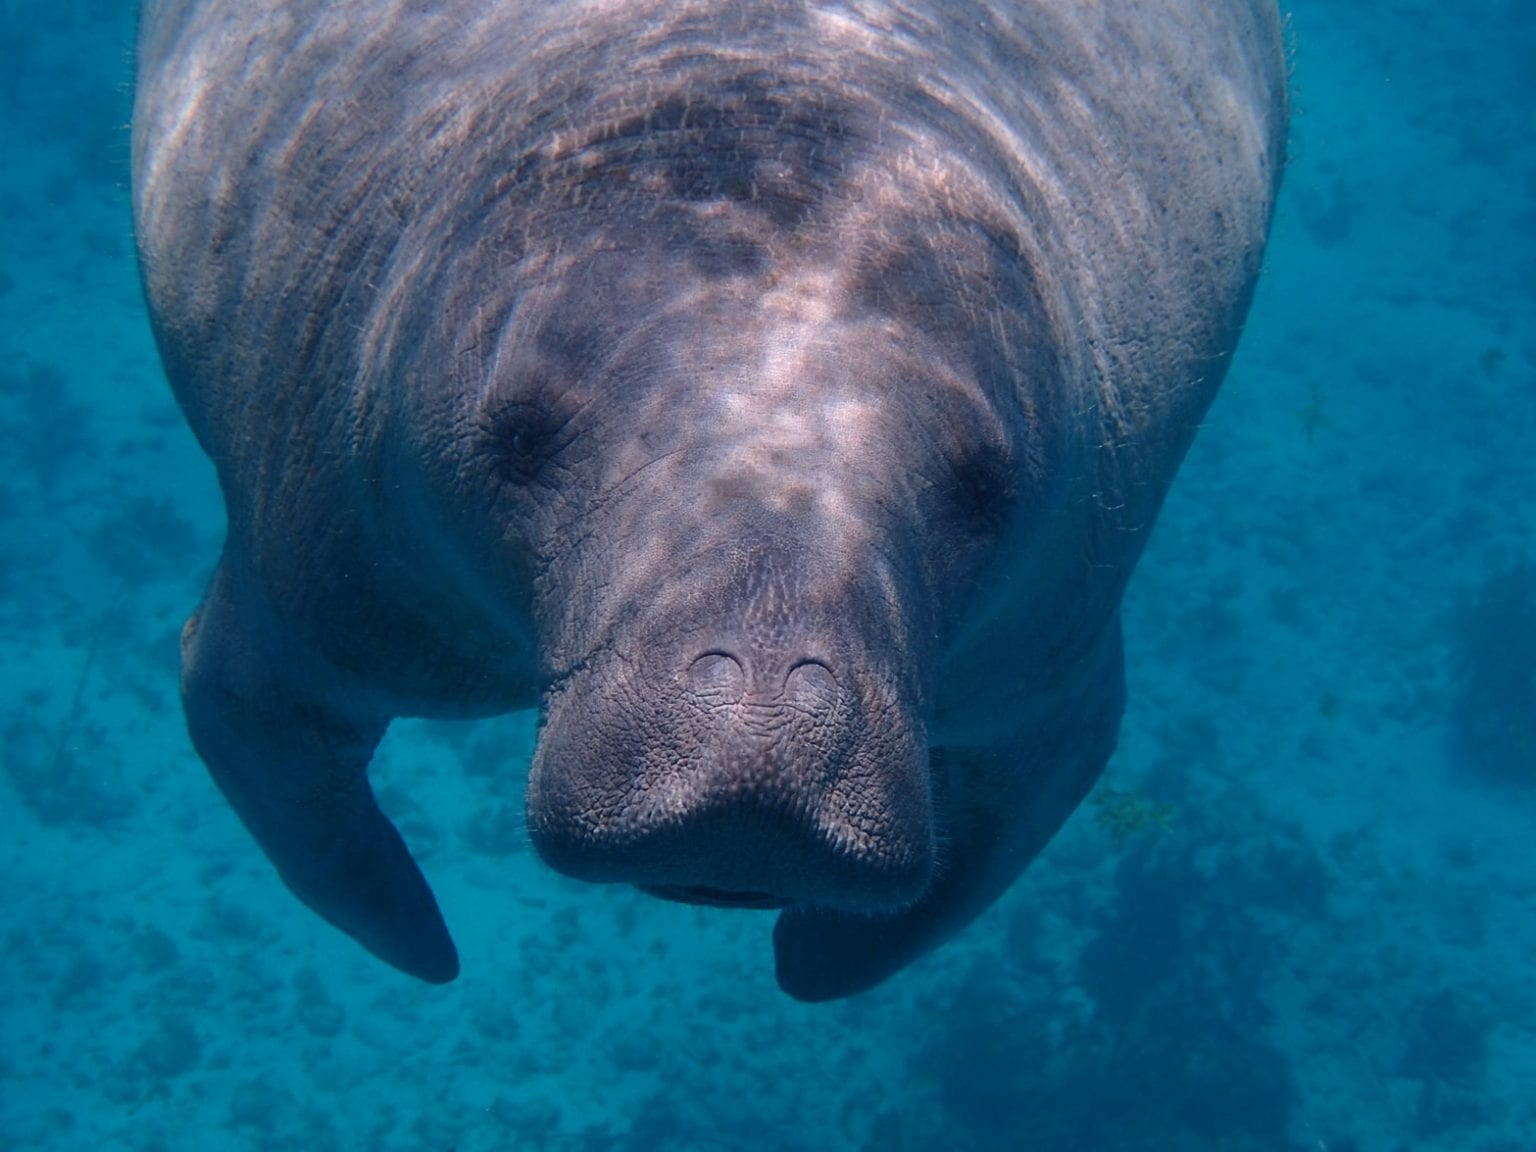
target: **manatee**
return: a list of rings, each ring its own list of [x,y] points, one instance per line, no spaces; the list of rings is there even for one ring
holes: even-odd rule
[[[451,981],[460,962],[431,889],[368,784],[368,762],[394,717],[475,718],[537,707],[540,731],[525,790],[530,841],[559,873],[699,904],[773,910],[777,982],[800,1000],[829,1000],[869,989],[959,932],[1009,888],[1090,789],[1112,752],[1123,707],[1121,596],[1173,476],[1232,356],[1260,267],[1284,151],[1286,63],[1273,0],[149,0],[142,15],[133,137],[134,222],[152,326],[173,393],[218,473],[229,521],[221,558],[183,633],[181,691],[191,740],[218,787],[288,887],[313,910],[389,964],[429,982]]]

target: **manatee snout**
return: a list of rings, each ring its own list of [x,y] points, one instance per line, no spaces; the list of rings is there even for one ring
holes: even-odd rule
[[[875,653],[827,617],[799,626],[789,619],[738,621],[735,626],[700,627],[680,638],[676,619],[663,610],[651,629],[615,646],[550,691],[528,788],[528,816],[532,839],[547,863],[576,879],[630,883],[660,896],[696,903],[763,908],[807,904],[852,912],[881,912],[907,905],[927,890],[936,861],[925,733],[908,685]]]

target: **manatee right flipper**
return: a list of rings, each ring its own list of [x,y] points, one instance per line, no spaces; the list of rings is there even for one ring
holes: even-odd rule
[[[241,594],[227,553],[182,635],[182,695],[191,738],[220,789],[292,892],[313,910],[383,960],[406,973],[432,983],[445,983],[458,976],[458,957],[433,894],[396,828],[378,807],[365,773],[388,720],[350,715],[334,703],[333,681],[253,596]]]

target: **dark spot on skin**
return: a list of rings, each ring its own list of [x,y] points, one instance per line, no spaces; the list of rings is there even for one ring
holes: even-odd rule
[[[525,153],[515,159],[505,171],[494,177],[484,194],[481,203],[483,208],[515,195],[522,199],[526,199],[539,178],[546,163],[546,157],[542,152],[536,150]]]
[[[983,321],[987,312],[999,312],[1006,323],[1024,324],[1038,339],[1048,333],[1042,316],[1037,283],[1017,238],[997,222],[975,217],[927,215],[890,223],[879,235],[879,245],[862,252],[849,310],[895,318],[954,348],[955,337],[970,334],[993,340],[996,327]]]
[[[556,371],[577,375],[594,359],[594,353],[606,344],[601,328],[587,321],[582,314],[570,308],[549,309],[543,317],[533,342],[536,353]],[[575,296],[577,287],[586,287],[590,279],[579,281],[575,287],[566,289],[566,295]]]
[[[736,207],[721,213],[705,215],[694,205],[685,204],[665,207],[655,214],[656,233],[667,237],[669,248],[686,253],[690,269],[707,278],[716,279],[737,276],[755,276],[765,273],[770,263],[768,248],[759,237],[763,231],[760,221],[754,220],[751,213]]]
[[[759,275],[767,269],[769,263],[767,251],[762,245],[738,238],[722,237],[712,244],[703,237],[689,249],[691,267],[702,275],[711,278]]]
[[[750,477],[738,474],[731,474],[723,477],[706,479],[706,486],[718,505],[756,501],[759,490]]]
[[[723,202],[740,205],[778,229],[792,230],[800,226],[838,185],[860,143],[853,112],[823,88],[802,87],[763,71],[718,78],[707,85],[698,77],[691,78],[689,90],[670,93],[649,108],[612,123],[581,155],[583,185],[606,180],[616,189],[657,185],[683,203]]]
[[[944,335],[966,331],[971,326],[964,313],[965,281],[955,259],[941,256],[939,246],[949,225],[937,220],[917,220],[881,236],[882,245],[862,257],[849,311],[893,318],[918,329]]]

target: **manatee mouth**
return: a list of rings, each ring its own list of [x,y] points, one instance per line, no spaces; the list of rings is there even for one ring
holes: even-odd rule
[[[728,908],[759,909],[767,910],[785,908],[793,902],[765,892],[734,891],[698,885],[645,885],[642,890],[652,895],[665,899],[689,904]]]

